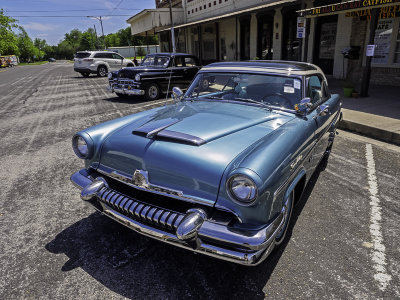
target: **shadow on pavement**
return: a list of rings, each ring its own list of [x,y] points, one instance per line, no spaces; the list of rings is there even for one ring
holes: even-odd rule
[[[326,164],[323,160],[312,177],[302,197],[295,207],[292,216],[292,220],[287,232],[287,237],[280,247],[275,249],[271,254],[261,265],[254,267],[246,267],[215,259],[204,255],[198,254],[142,236],[96,212],[67,228],[57,235],[46,247],[49,252],[57,254],[63,253],[70,259],[60,269],[66,272],[78,267],[82,269],[109,289],[127,298],[182,298],[186,296],[193,298],[209,298],[213,299],[230,298],[263,299],[265,294],[263,290],[283,253],[292,234],[293,228],[311,193],[320,173]]]

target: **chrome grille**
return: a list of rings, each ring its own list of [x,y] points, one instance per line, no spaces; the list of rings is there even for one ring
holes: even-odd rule
[[[140,222],[150,224],[153,226],[171,231],[175,231],[177,227],[183,219],[184,214],[144,203],[108,188],[102,188],[98,194],[98,199],[103,203],[120,213],[130,218]]]

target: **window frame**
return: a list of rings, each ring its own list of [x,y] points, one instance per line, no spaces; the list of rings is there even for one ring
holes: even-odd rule
[[[325,79],[322,75],[318,73],[313,73],[315,74],[310,74],[306,76],[306,90],[305,88],[306,93],[306,97],[308,97],[312,100],[309,93],[310,91],[309,85],[311,76],[312,77],[315,76],[320,80],[321,88],[321,98],[317,101],[314,104],[312,101],[313,106],[312,106],[311,110],[313,110],[319,106],[330,98],[330,96],[329,92],[327,88],[327,84]]]

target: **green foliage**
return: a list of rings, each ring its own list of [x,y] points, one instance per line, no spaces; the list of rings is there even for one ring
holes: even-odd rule
[[[6,55],[13,54],[19,56],[21,61],[30,62],[51,58],[62,59],[72,59],[77,51],[88,50],[104,49],[104,40],[107,47],[130,46],[153,45],[158,44],[158,40],[157,36],[132,36],[130,26],[115,33],[109,34],[105,36],[103,42],[103,37],[97,37],[93,28],[88,28],[84,33],[76,28],[65,34],[64,39],[55,46],[48,45],[45,39],[35,38],[33,42],[24,29],[16,24],[18,21],[5,15],[3,9],[0,9],[0,55]],[[146,53],[142,47],[137,50],[137,56],[144,56]],[[13,31],[19,29],[20,33],[17,34]]]
[[[39,49],[37,49],[25,30],[21,27],[21,29],[20,27],[21,33],[18,34],[17,40],[17,44],[20,52],[20,60],[28,62],[36,60],[34,59],[39,59]]]
[[[14,19],[5,15],[3,9],[0,9],[0,55],[8,55],[12,54],[19,55],[19,51],[17,43],[17,38],[13,30],[18,28],[17,21]]]

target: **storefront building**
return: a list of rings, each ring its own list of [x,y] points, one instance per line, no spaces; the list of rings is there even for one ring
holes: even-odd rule
[[[266,0],[183,0],[173,2],[173,21],[175,30],[176,48],[178,52],[187,52],[198,56],[203,64],[219,61],[258,59],[299,60],[311,62],[321,66],[325,73],[336,78],[347,79],[358,84],[365,66],[371,9],[379,9],[379,18],[375,36],[375,52],[372,62],[371,84],[400,85],[400,0],[356,0],[352,1],[312,0],[297,1],[293,0],[270,1]],[[170,28],[169,1],[163,0],[156,0],[156,11],[164,13],[164,19],[152,14],[142,12],[128,20],[131,25],[133,34],[159,33],[161,51],[172,51]],[[297,28],[299,15],[306,18],[306,32],[303,38],[298,38]],[[351,48],[351,56],[341,54]],[[155,22],[162,19],[162,24]],[[142,26],[146,22],[147,27]]]

